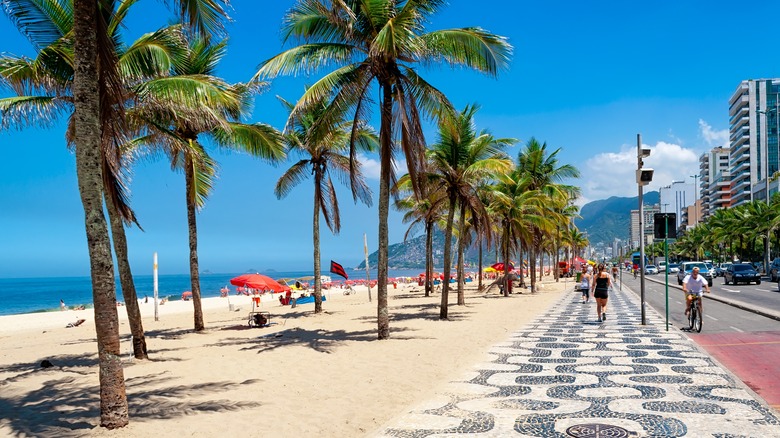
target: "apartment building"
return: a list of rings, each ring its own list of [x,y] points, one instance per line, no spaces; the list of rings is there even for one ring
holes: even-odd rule
[[[770,79],[745,80],[741,82],[729,100],[729,139],[730,143],[728,165],[730,173],[730,206],[737,206],[755,199],[765,200],[778,190],[778,183],[770,177],[780,170],[780,151],[778,147],[778,132],[780,128],[780,78]]]
[[[724,147],[716,147],[700,156],[700,169],[699,180],[701,183],[699,188],[699,198],[702,202],[701,204],[702,220],[705,220],[713,214],[716,210],[728,207],[730,200],[730,190],[729,149]],[[662,198],[662,206],[664,202]]]

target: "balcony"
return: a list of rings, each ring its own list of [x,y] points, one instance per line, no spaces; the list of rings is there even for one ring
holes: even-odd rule
[[[750,133],[749,127],[745,126],[747,127],[742,127],[731,132],[729,138],[731,143],[735,143],[738,139],[743,137],[748,138]]]
[[[736,123],[739,118],[746,117],[749,113],[749,108],[746,104],[746,106],[739,107],[739,108],[733,115],[729,117],[729,125],[732,126]],[[749,121],[749,116],[748,119]]]
[[[729,109],[729,115],[732,116],[736,114],[740,109],[740,107],[744,106],[748,106],[749,102],[749,97],[746,93],[733,102]]]
[[[738,179],[740,179],[741,173],[746,170],[749,170],[750,166],[750,164],[749,160],[743,160],[732,167],[732,171],[734,174],[731,179],[734,181]]]

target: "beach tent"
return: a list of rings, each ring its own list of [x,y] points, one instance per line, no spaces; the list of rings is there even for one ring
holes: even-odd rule
[[[271,291],[279,293],[289,291],[292,289],[288,286],[284,286],[269,277],[259,274],[246,274],[234,278],[229,281],[232,285],[254,289],[262,291]]]

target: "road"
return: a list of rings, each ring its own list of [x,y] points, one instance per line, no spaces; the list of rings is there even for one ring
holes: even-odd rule
[[[780,317],[780,294],[777,284],[765,281],[760,284],[723,285],[723,278],[715,278],[708,298],[721,297],[739,306],[732,305],[712,299],[705,299],[703,303],[704,316],[702,333],[689,333],[692,340],[709,353],[766,401],[769,406],[780,412],[780,383],[777,378],[780,373],[780,321],[751,311],[751,308]],[[684,296],[675,276],[670,275],[668,286],[668,304],[669,330],[676,330],[687,325],[684,309]],[[667,290],[664,273],[645,277],[645,303],[665,318]],[[634,279],[633,275],[623,272],[623,284],[639,295],[640,291],[640,278]]]
[[[732,332],[751,332],[773,330],[780,330],[780,321],[769,318],[706,298],[703,303],[704,311],[703,326],[707,333]],[[760,285],[753,284],[723,285],[723,278],[714,278],[711,295],[743,303],[748,306],[780,313],[780,292],[776,283],[764,282]],[[685,327],[687,323],[684,313],[684,295],[675,275],[669,275],[669,322],[676,327]],[[645,283],[645,302],[662,315],[666,315],[664,273],[656,275],[647,275]],[[634,280],[633,275],[623,272],[623,280],[630,289],[638,293],[640,292],[639,277]]]

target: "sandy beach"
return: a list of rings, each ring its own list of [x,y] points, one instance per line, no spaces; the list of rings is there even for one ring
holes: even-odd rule
[[[193,333],[192,302],[174,301],[159,307],[159,321],[155,321],[153,302],[141,303],[150,361],[134,360],[125,310],[119,307],[123,358],[131,425],[112,432],[99,427],[98,367],[92,310],[54,312],[0,317],[0,436],[72,436],[129,437],[178,436],[369,436],[411,404],[418,403],[486,357],[488,347],[501,341],[557,301],[565,293],[574,293],[572,280],[556,282],[547,277],[538,292],[499,297],[497,287],[486,293],[477,291],[475,283],[468,283],[465,306],[455,306],[456,294],[450,294],[450,321],[438,321],[440,293],[426,298],[418,285],[402,285],[390,290],[391,340],[376,340],[376,289],[372,289],[374,302],[369,302],[366,287],[358,288],[358,294],[344,296],[340,289],[328,291],[323,314],[314,315],[313,304],[282,306],[272,299],[260,306],[272,315],[269,328],[249,328],[246,318],[252,307],[249,297],[230,296],[231,312],[226,298],[203,299],[206,332]],[[80,318],[87,320],[79,327],[65,328]],[[54,367],[40,368],[42,360],[49,360]]]

